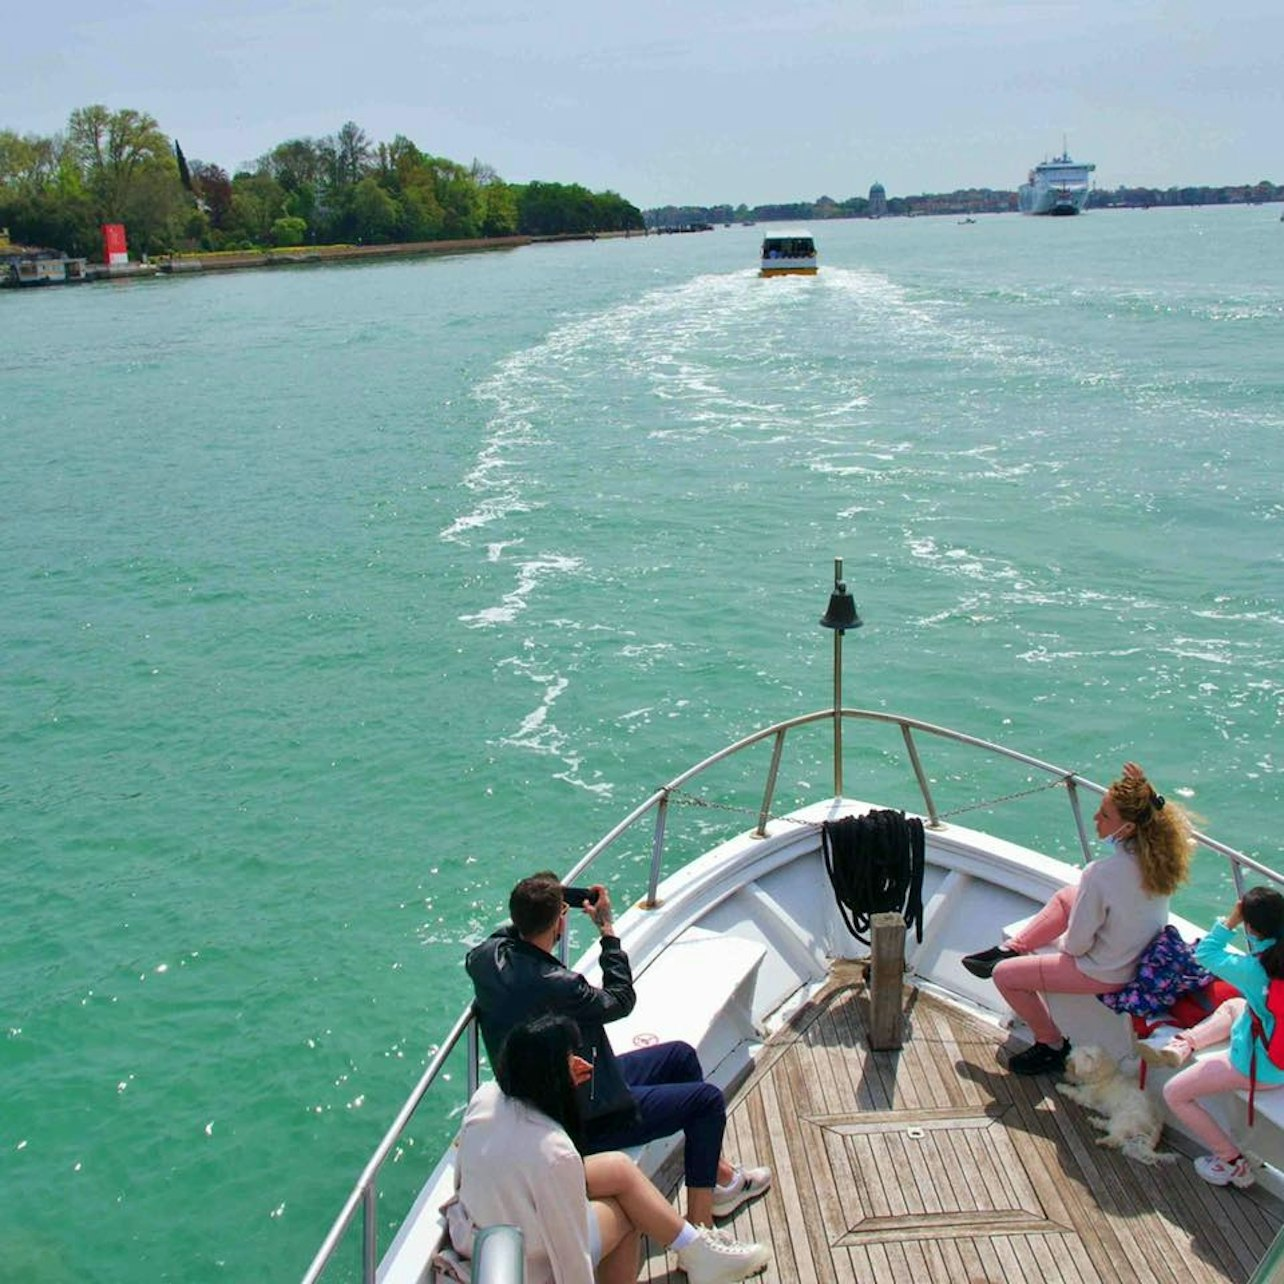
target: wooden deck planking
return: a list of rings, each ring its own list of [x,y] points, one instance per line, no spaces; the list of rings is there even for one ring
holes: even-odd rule
[[[923,993],[907,991],[908,1040],[897,1052],[870,1052],[865,1039],[869,1010],[862,986],[849,969],[837,970],[830,984],[764,1047],[752,1074],[730,1104],[726,1151],[747,1164],[768,1163],[776,1174],[773,1189],[726,1225],[737,1238],[767,1242],[774,1253],[763,1284],[862,1284],[902,1279],[947,1284],[1184,1284],[1186,1280],[1244,1284],[1284,1218],[1284,1206],[1259,1190],[1219,1189],[1197,1179],[1185,1154],[1176,1163],[1147,1167],[1100,1146],[1086,1112],[1054,1091],[1051,1079],[1011,1076],[999,1063],[1000,1032]],[[657,1284],[684,1279],[661,1249],[651,1248],[643,1277]]]

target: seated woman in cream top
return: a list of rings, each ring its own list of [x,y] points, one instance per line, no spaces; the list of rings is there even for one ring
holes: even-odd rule
[[[474,1230],[485,1225],[512,1224],[523,1232],[526,1284],[594,1284],[633,1284],[637,1277],[640,1236],[644,1234],[673,1250],[691,1284],[730,1284],[764,1268],[770,1254],[759,1244],[743,1244],[686,1222],[626,1155],[615,1151],[582,1158],[574,1142],[579,1130],[574,1085],[592,1071],[590,1065],[572,1053],[581,1038],[573,1021],[547,1014],[514,1029],[505,1040],[497,1068],[498,1082],[482,1086],[474,1095],[465,1114],[456,1161],[457,1198],[447,1205],[447,1228],[455,1250],[470,1257]]]

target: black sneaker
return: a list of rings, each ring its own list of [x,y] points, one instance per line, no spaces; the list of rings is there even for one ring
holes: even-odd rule
[[[1059,1048],[1039,1042],[1020,1053],[1010,1056],[1008,1060],[1008,1069],[1013,1073],[1030,1076],[1064,1070],[1072,1046],[1067,1038],[1063,1040]]]
[[[963,957],[961,961],[964,968],[973,975],[982,979],[990,979],[997,963],[1009,958],[1017,957],[1018,952],[1002,947],[993,947],[986,950]]]

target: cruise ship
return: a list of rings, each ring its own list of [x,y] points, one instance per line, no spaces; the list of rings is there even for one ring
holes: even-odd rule
[[[1064,216],[1079,214],[1086,204],[1090,189],[1089,176],[1095,169],[1094,163],[1073,162],[1065,150],[1060,156],[1040,163],[1030,171],[1027,182],[1018,188],[1018,209],[1024,214]]]

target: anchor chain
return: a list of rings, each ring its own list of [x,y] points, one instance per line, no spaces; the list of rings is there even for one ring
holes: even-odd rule
[[[939,813],[940,819],[958,815],[974,810],[993,806],[1036,794],[1049,789],[1063,786],[1073,777],[1070,773],[1042,784],[989,799],[969,804]]]
[[[719,811],[750,816],[756,819],[759,815],[758,809],[749,807],[711,801],[696,795],[689,795],[678,789],[667,790],[670,802],[678,805]],[[787,816],[782,816],[768,813],[767,820],[793,824],[805,827],[810,826],[820,828],[815,823]]]
[[[1073,778],[1071,772],[1067,774],[1029,788],[971,803],[938,813],[938,819],[943,820],[975,810],[996,806],[1054,788],[1063,787]],[[696,795],[690,795],[678,789],[672,789],[668,791],[669,801],[678,805],[758,817],[758,809],[712,801]],[[769,813],[767,819],[802,826],[818,827],[817,823]]]

